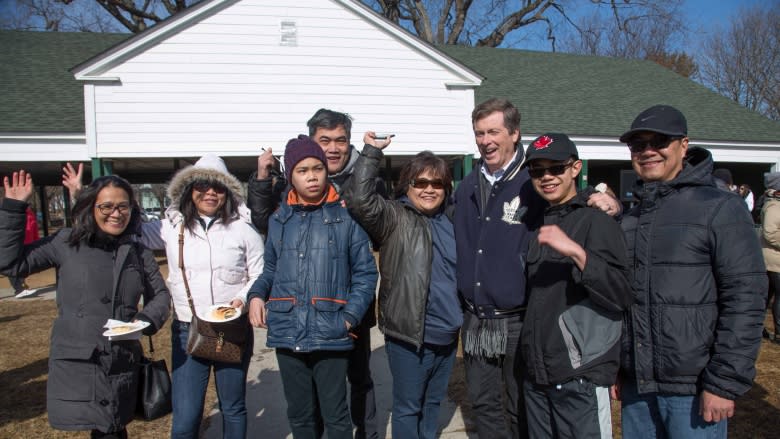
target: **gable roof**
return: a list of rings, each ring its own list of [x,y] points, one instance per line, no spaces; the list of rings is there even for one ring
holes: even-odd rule
[[[620,136],[630,125],[637,114],[654,104],[668,104],[680,109],[688,118],[689,134],[693,141],[710,140],[744,142],[780,142],[780,124],[746,108],[691,80],[683,77],[651,61],[507,49],[455,46],[439,46],[440,49],[486,77],[481,86],[475,90],[475,102],[481,102],[492,97],[504,97],[512,101],[522,113],[522,131],[532,133],[558,131],[573,135]]]
[[[535,133],[557,130],[573,135],[618,136],[629,127],[635,115],[645,108],[658,103],[670,104],[680,109],[688,119],[692,139],[745,142],[780,142],[780,123],[769,120],[698,84],[649,61],[505,49],[440,46],[440,50],[485,78],[475,92],[475,102],[498,96],[509,98],[522,111],[522,132]],[[0,104],[0,132],[27,133],[84,133],[83,84],[75,79],[69,69],[87,59],[101,59],[126,44],[133,35],[129,34],[0,31]]]
[[[85,133],[83,84],[75,80],[69,69],[81,61],[129,37],[129,34],[106,34],[88,33],[0,31],[0,102],[0,132],[27,133]]]
[[[177,32],[242,1],[243,0],[203,0],[182,11],[118,45],[83,62],[72,69],[76,78],[81,80],[100,79],[99,75],[129,58]],[[478,86],[483,78],[466,66],[392,22],[358,0],[332,0],[332,2],[352,12],[381,29],[389,33],[412,49],[424,54],[432,61],[437,63],[457,75],[463,81],[449,85],[472,87]]]

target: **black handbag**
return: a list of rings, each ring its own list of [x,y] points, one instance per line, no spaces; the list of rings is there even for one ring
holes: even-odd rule
[[[151,336],[149,338],[149,357],[143,356],[140,365],[138,389],[137,396],[136,415],[144,420],[149,421],[162,417],[172,412],[171,379],[164,359],[154,360],[154,349]]]
[[[184,240],[184,224],[182,223],[179,234],[179,257],[178,266],[181,271],[189,306],[192,313],[192,318],[189,330],[187,346],[187,353],[195,357],[216,361],[235,364],[241,363],[246,343],[249,327],[247,313],[231,321],[216,323],[204,321],[197,316],[186,275],[184,264],[183,244]]]

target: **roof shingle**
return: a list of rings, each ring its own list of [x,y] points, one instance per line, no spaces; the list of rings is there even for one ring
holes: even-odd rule
[[[627,130],[635,116],[643,110],[655,104],[669,104],[681,110],[688,120],[689,136],[696,141],[709,140],[747,142],[780,142],[780,123],[749,110],[709,89],[650,61],[506,49],[465,47],[461,46],[438,46],[439,49],[486,77],[481,87],[476,90],[475,101],[480,102],[492,97],[504,97],[512,101],[522,113],[522,132],[539,133],[553,131],[564,132],[570,135],[597,136],[618,136]]]

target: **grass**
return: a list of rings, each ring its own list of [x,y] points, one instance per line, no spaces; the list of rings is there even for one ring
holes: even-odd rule
[[[56,315],[56,306],[53,300],[32,298],[24,300],[6,299],[0,301],[0,389],[0,438],[33,437],[37,439],[52,438],[86,438],[89,434],[84,432],[63,432],[52,429],[48,424],[45,402],[49,337],[52,322]],[[729,422],[729,438],[778,438],[777,424],[780,414],[780,346],[763,340],[757,366],[757,377],[752,390],[736,402],[736,414]],[[171,419],[170,415],[152,422],[134,421],[127,427],[131,438],[154,439],[169,437]],[[450,384],[449,394],[460,406],[466,417],[470,414],[464,383],[462,362],[458,358]],[[166,324],[155,338],[156,357],[166,359],[170,368],[170,325]],[[203,422],[209,422],[207,414],[215,407],[216,399],[212,378],[207,395]],[[615,437],[620,438],[618,405],[613,404],[613,417],[616,431]],[[32,287],[40,286],[33,278],[27,280]],[[769,327],[769,320],[764,324]]]

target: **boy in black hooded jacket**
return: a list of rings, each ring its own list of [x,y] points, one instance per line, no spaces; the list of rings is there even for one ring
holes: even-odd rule
[[[611,437],[611,426],[608,387],[615,382],[619,361],[622,314],[634,300],[629,282],[624,235],[618,223],[600,210],[587,207],[587,193],[577,193],[576,181],[582,166],[575,144],[564,134],[551,133],[539,137],[529,145],[524,166],[528,168],[534,188],[550,205],[544,213],[544,223],[530,243],[527,264],[528,308],[521,336],[521,344],[527,372],[524,388],[529,436],[536,438],[592,438]]]

